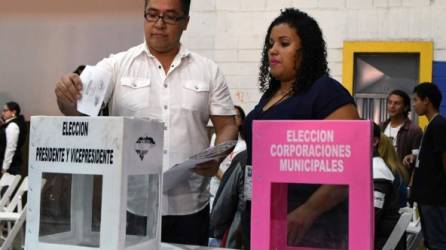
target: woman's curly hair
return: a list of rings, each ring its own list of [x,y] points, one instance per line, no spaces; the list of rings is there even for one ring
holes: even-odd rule
[[[273,27],[285,23],[294,28],[301,41],[302,62],[297,72],[297,74],[293,89],[294,93],[304,90],[313,84],[318,79],[329,72],[327,64],[327,59],[326,44],[323,38],[322,32],[317,22],[307,14],[297,9],[291,8],[287,8],[270,24],[264,42],[259,78],[260,90],[271,94],[275,92],[280,86],[280,81],[276,79],[270,74],[268,52],[271,46],[269,41],[271,33]]]

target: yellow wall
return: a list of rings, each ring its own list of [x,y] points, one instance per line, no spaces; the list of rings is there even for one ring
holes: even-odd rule
[[[344,41],[343,58],[343,84],[352,95],[353,93],[353,84],[354,62],[354,54],[357,53],[420,53],[419,76],[419,82],[431,82],[432,80],[433,47],[433,43],[424,41],[401,42],[397,41],[388,42],[376,41]],[[419,121],[419,125],[423,128],[428,123],[424,116]]]

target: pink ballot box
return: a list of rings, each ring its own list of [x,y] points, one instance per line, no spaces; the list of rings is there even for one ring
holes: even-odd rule
[[[371,139],[372,125],[370,121],[322,121],[255,121],[253,127],[253,177],[251,240],[252,249],[260,250],[265,249],[283,250],[304,249],[337,249],[364,250],[373,249],[373,232],[374,227],[372,197],[372,148]]]

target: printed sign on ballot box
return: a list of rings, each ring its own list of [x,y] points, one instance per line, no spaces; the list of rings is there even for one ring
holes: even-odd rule
[[[38,117],[31,117],[29,160],[29,192],[27,210],[27,231],[25,249],[53,250],[57,249],[72,250],[123,250],[160,249],[160,226],[161,216],[160,212],[162,179],[163,124],[158,121],[144,119],[117,117]]]
[[[371,121],[255,121],[253,133],[253,154],[252,177],[253,181],[252,202],[252,232],[251,236],[252,248],[257,250],[276,249],[290,250],[355,249],[373,250],[373,221],[371,152]]]

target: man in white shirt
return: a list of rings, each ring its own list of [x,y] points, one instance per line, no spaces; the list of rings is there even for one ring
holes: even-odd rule
[[[1,174],[8,172],[9,174],[16,175],[20,173],[20,168],[22,164],[22,154],[21,149],[25,142],[25,138],[26,132],[24,116],[20,114],[21,109],[18,103],[10,101],[6,103],[3,108],[1,116],[4,122],[1,126],[0,131],[0,154]]]
[[[145,0],[144,24],[145,42],[126,51],[113,55],[100,61],[96,66],[112,74],[112,82],[105,99],[109,106],[110,115],[119,116],[147,117],[163,121],[165,125],[163,167],[164,171],[206,148],[208,144],[206,125],[210,118],[217,133],[216,144],[237,139],[237,128],[234,121],[234,110],[229,91],[223,76],[215,63],[199,55],[189,51],[180,44],[181,33],[188,27],[190,0]],[[188,180],[165,192],[163,198],[162,240],[166,242],[201,245],[207,245],[209,217],[209,179],[218,170],[219,162],[211,162],[197,166]],[[81,97],[82,83],[78,75],[69,73],[58,82],[55,91],[60,110],[66,115],[80,115],[76,110],[76,101]]]
[[[1,172],[2,174],[6,173],[9,169],[17,146],[17,142],[20,131],[18,125],[14,123],[10,123],[15,117],[15,112],[11,110],[5,105],[3,108],[2,116],[2,120],[4,120],[5,128],[2,128],[4,135],[5,141],[4,139],[5,145],[0,147],[3,149],[0,152],[2,155],[0,156],[2,160],[1,163]]]

